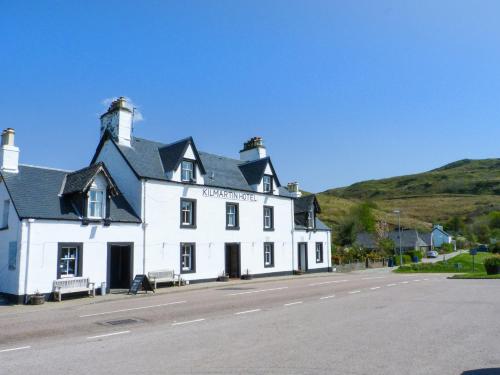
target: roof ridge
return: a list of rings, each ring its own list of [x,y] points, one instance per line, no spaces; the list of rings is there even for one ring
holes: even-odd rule
[[[83,172],[84,171],[86,171],[92,168],[94,168],[105,164],[101,161],[100,161],[96,163],[83,168],[73,171],[67,174],[70,175]]]
[[[58,171],[62,172],[71,173],[75,172],[75,171],[58,168],[52,167],[40,166],[28,164],[20,163],[19,166],[34,168],[49,170]]]

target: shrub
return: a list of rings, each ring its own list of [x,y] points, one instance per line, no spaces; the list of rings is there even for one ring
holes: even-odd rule
[[[491,244],[490,249],[491,253],[496,254],[500,254],[500,243],[496,243],[492,245]]]
[[[488,275],[500,274],[500,257],[499,255],[495,255],[484,260],[484,266]]]
[[[411,263],[411,256],[406,254],[403,254],[403,264],[407,264]],[[394,258],[395,264],[399,266],[400,264],[400,257],[399,255],[395,255]]]

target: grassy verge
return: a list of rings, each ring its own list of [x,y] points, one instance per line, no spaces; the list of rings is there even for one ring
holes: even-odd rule
[[[472,273],[472,261],[473,257],[467,253],[458,255],[445,261],[441,261],[434,263],[420,263],[401,266],[393,272],[400,273]],[[483,265],[484,259],[492,255],[489,253],[479,253],[475,257],[474,264],[475,262],[474,273],[475,274],[485,273],[484,264]]]
[[[500,274],[493,275],[489,275],[484,272],[479,272],[481,273],[471,273],[457,274],[451,277],[451,279],[500,279]]]

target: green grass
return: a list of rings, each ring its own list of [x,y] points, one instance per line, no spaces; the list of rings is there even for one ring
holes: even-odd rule
[[[452,258],[434,263],[422,263],[407,265],[398,268],[393,272],[400,273],[458,273],[456,272],[465,273],[472,273],[472,256],[468,254],[461,254]],[[491,256],[491,253],[479,253],[475,258],[474,274],[485,273],[484,265],[483,263],[486,258]],[[455,264],[460,263],[462,266],[459,270]]]
[[[482,272],[478,273],[473,273],[457,274],[451,277],[451,279],[500,279],[500,274],[493,275],[489,275],[485,272]]]

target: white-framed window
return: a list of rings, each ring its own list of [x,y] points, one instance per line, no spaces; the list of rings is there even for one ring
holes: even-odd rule
[[[195,181],[194,165],[194,161],[184,160],[181,163],[181,181],[186,182],[190,182]]]
[[[62,244],[59,246],[58,267],[58,278],[68,278],[73,277],[80,276],[81,263],[81,245],[66,245]]]
[[[105,191],[96,189],[90,189],[88,197],[88,217],[93,218],[103,218],[105,211]]]
[[[266,193],[271,193],[273,189],[272,182],[272,176],[268,175],[264,175],[263,178],[263,192]]]
[[[2,221],[2,228],[6,228],[8,227],[8,223],[10,207],[10,200],[6,199],[8,200],[4,200],[3,206]]]
[[[238,204],[234,203],[227,203],[226,206],[226,225],[227,229],[233,229],[238,228],[239,224],[238,211]]]
[[[323,243],[321,242],[317,242],[316,245],[316,263],[322,263],[323,261]]]
[[[193,200],[185,199],[181,199],[181,226],[184,227],[194,227],[195,225],[195,206],[196,202]]]
[[[264,219],[264,230],[270,230],[274,229],[274,221],[273,214],[274,210],[273,207],[268,206],[264,206],[264,210],[263,208],[264,214],[263,213]]]
[[[267,243],[264,243],[264,267],[274,267],[274,243],[269,242],[265,242]]]
[[[13,242],[9,242],[8,264],[8,269],[11,270],[15,270],[17,267],[17,253],[18,255],[17,241],[11,241]]]
[[[186,273],[195,272],[195,244],[191,243],[182,243],[181,246],[181,255],[180,253],[181,261],[181,273]]]

